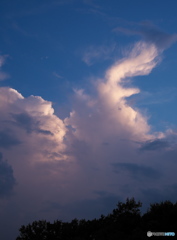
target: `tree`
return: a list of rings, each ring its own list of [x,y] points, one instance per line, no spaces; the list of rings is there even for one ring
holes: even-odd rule
[[[163,201],[165,202],[150,204],[150,209],[144,214],[142,218],[143,224],[144,225],[146,229],[148,229],[152,231],[174,231],[175,228],[177,231],[177,203],[173,204],[172,202],[168,201]]]
[[[117,208],[113,210],[113,214],[120,216],[123,215],[140,215],[140,209],[138,208],[142,207],[142,204],[139,200],[136,204],[136,202],[134,198],[129,199],[128,197],[126,200],[126,203],[119,202],[118,201]]]
[[[55,240],[61,240],[61,221],[58,221],[53,224],[49,223],[51,222],[47,222],[44,220],[40,221],[35,221],[31,224],[29,224],[26,226],[23,225],[19,230],[20,231],[20,235],[16,240]]]
[[[161,232],[168,231],[177,232],[177,203],[174,204],[169,201],[159,203],[151,204],[149,210],[142,217],[140,212],[141,202],[136,202],[134,198],[127,198],[125,203],[118,202],[117,207],[109,214],[107,216],[101,215],[99,219],[87,220],[83,219],[81,220],[73,219],[70,223],[66,222],[58,221],[58,220],[53,223],[47,222],[44,220],[40,221],[36,221],[20,228],[20,236],[15,240],[94,240],[113,240],[117,239],[126,240],[143,240],[147,238],[147,231]]]

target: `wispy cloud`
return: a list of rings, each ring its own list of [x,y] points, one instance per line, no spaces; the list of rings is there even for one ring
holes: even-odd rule
[[[40,3],[41,4],[36,4],[35,7],[31,7],[31,5],[27,5],[27,4],[23,6],[23,10],[19,9],[19,10],[12,13],[12,12],[4,17],[11,19],[13,19],[17,17],[19,18],[20,17],[35,15],[40,15],[38,14],[44,13],[50,10],[52,10],[57,7],[59,7],[63,5],[69,4],[73,2],[73,0],[52,0],[54,1]],[[21,32],[21,29],[20,30]]]
[[[12,28],[16,31],[23,35],[23,36],[33,38],[37,38],[37,34],[32,33],[24,29],[15,21],[13,21],[12,24]]]
[[[113,44],[109,47],[105,45],[97,46],[90,46],[84,51],[82,59],[89,67],[98,61],[106,60],[108,59],[112,59],[112,58],[111,54],[115,51],[116,45],[117,44]]]
[[[94,2],[96,1],[92,0],[83,0],[83,3],[97,9],[101,8],[101,6]]]
[[[8,55],[0,55],[0,81],[2,81],[9,78],[10,76],[10,75],[6,73],[1,70],[2,66],[4,65],[6,60],[8,57]]]
[[[52,76],[54,76],[59,79],[60,79],[64,78],[56,72],[51,73],[54,75]]]
[[[141,106],[163,104],[167,102],[173,102],[171,101],[175,100],[177,93],[175,88],[166,88],[165,90],[157,91],[158,92],[153,92],[141,91],[136,97],[130,98],[129,97],[128,102],[131,106],[132,103],[136,103],[136,106]]]
[[[162,51],[167,48],[171,46],[171,44],[172,44],[177,41],[177,34],[175,34],[171,35],[163,31],[151,23],[147,22],[143,22],[138,27],[138,29],[136,25],[136,29],[130,28],[118,27],[113,30],[115,32],[124,33],[122,34],[131,35],[138,35],[140,36],[147,42],[155,44],[158,49]]]
[[[2,67],[4,65],[5,61],[8,56],[9,55],[0,55],[0,67]]]
[[[11,76],[10,75],[4,72],[0,71],[0,81],[2,81],[7,79]]]

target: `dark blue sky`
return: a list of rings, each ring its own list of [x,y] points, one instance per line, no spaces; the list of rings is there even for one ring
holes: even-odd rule
[[[150,202],[164,200],[175,200],[177,181],[176,177],[177,135],[177,113],[176,109],[177,101],[177,44],[176,25],[177,27],[176,1],[157,1],[124,0],[120,1],[88,0],[22,1],[2,0],[0,4],[0,115],[0,174],[3,180],[0,184],[0,213],[1,217],[0,228],[4,240],[14,239],[20,226],[34,220],[43,219],[52,221],[56,219],[67,220],[74,218],[93,218],[109,212],[115,207],[117,202],[133,196],[144,203],[144,210]],[[7,231],[6,226],[11,226],[12,231]]]

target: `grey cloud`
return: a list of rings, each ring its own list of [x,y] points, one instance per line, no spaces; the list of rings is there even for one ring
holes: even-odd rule
[[[3,156],[1,152],[0,153],[0,180],[1,178],[0,185],[0,197],[2,197],[10,195],[12,191],[14,186],[16,183],[16,181],[13,174],[13,170],[11,166],[7,163],[9,162],[3,160]]]
[[[22,143],[13,135],[13,132],[7,129],[7,130],[0,131],[0,147],[3,148],[9,149],[11,147]]]
[[[159,150],[163,150],[169,147],[170,145],[170,144],[167,140],[161,139],[157,139],[155,140],[147,141],[144,143],[142,145],[140,149],[142,151],[152,151]]]
[[[168,200],[174,202],[176,202],[177,188],[177,183],[175,184],[174,184],[163,186],[163,189],[152,188],[144,189],[141,190],[142,196],[142,200],[144,204],[144,210],[147,210],[148,204],[149,203],[153,204],[152,203],[164,201]]]
[[[143,24],[141,31],[140,29],[140,33],[145,39],[145,40],[153,43],[157,45],[156,46],[162,50],[167,48],[171,46],[170,45],[177,41],[177,34],[173,34],[173,35],[166,33],[156,27],[146,23],[147,24]]]
[[[27,133],[31,133],[33,130],[35,123],[33,119],[34,118],[32,118],[26,113],[22,113],[18,114],[11,114],[14,120],[15,120],[15,124],[25,129]]]
[[[75,218],[82,219],[90,219],[99,218],[102,214],[106,215],[112,212],[112,210],[116,208],[118,201],[124,202],[126,198],[115,195],[106,191],[100,191],[93,191],[98,197],[95,199],[86,199],[79,201],[75,201],[64,206],[58,202],[48,202],[47,207],[44,211],[51,211],[51,209],[60,212],[59,220],[60,219],[69,221]],[[137,196],[136,194],[134,195],[135,199],[140,200],[143,204],[141,210],[142,214],[146,212],[151,203],[164,201],[167,200],[174,202],[176,202],[177,184],[172,184],[174,185],[167,186],[162,190],[155,188],[147,188],[141,189],[140,187],[141,193]],[[126,196],[130,198],[129,189],[133,186],[125,186],[125,185],[121,188],[125,188]],[[62,209],[66,209],[63,213]]]
[[[1,71],[1,68],[4,64],[8,56],[9,55],[0,55],[0,81],[2,81],[10,77],[9,74],[5,73],[6,72]]]
[[[53,133],[51,131],[47,130],[39,129],[35,129],[36,132],[39,133],[46,135],[53,135]]]
[[[151,167],[141,165],[130,163],[113,163],[112,166],[114,167],[114,171],[117,173],[120,173],[120,171],[124,170],[129,172],[133,177],[134,179],[139,180],[145,177],[148,178],[157,179],[162,175],[159,172]]]
[[[103,191],[99,190],[101,191],[95,190],[94,193],[98,195],[100,197],[104,197],[110,195],[108,194],[111,194],[106,191],[105,191],[101,190]]]
[[[62,220],[71,220],[75,218],[82,219],[90,219],[99,218],[102,214],[106,215],[112,212],[118,202],[123,200],[122,198],[116,195],[108,193],[103,196],[100,196],[95,199],[84,199],[79,201],[75,201],[67,205],[63,206],[58,203],[56,202],[51,202],[48,206],[49,209],[58,209],[59,211],[63,209],[64,206],[65,212],[65,214],[62,218]]]
[[[22,113],[18,114],[11,114],[14,120],[15,120],[15,124],[20,127],[26,130],[27,133],[30,133],[34,131],[34,132],[41,133],[47,135],[53,135],[50,131],[46,130],[40,129],[40,121],[38,121],[31,117],[29,114],[25,113]]]
[[[145,22],[147,23],[141,23],[141,28],[139,29],[128,29],[120,27],[119,27],[113,30],[116,32],[120,32],[126,35],[138,35],[144,38],[145,41],[155,44],[156,46],[159,50],[163,50],[169,47],[175,42],[177,41],[177,34],[169,34],[165,32],[164,32],[155,26],[150,23]]]

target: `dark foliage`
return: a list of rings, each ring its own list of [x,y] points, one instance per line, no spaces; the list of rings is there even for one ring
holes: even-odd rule
[[[107,215],[108,216],[101,215],[99,219],[87,220],[83,219],[81,220],[73,219],[70,223],[66,222],[58,221],[58,220],[53,223],[47,222],[45,220],[41,221],[36,221],[26,226],[21,226],[20,230],[20,234],[15,240],[140,240],[149,239],[147,236],[147,231],[158,232],[177,232],[177,203],[174,204],[169,201],[159,203],[151,204],[149,210],[142,217],[141,215],[140,208],[143,204],[140,202],[136,202],[134,198],[127,198],[126,203],[118,202],[117,208],[112,211],[112,213]],[[163,239],[167,239],[164,236]],[[177,238],[175,236],[173,239]]]

